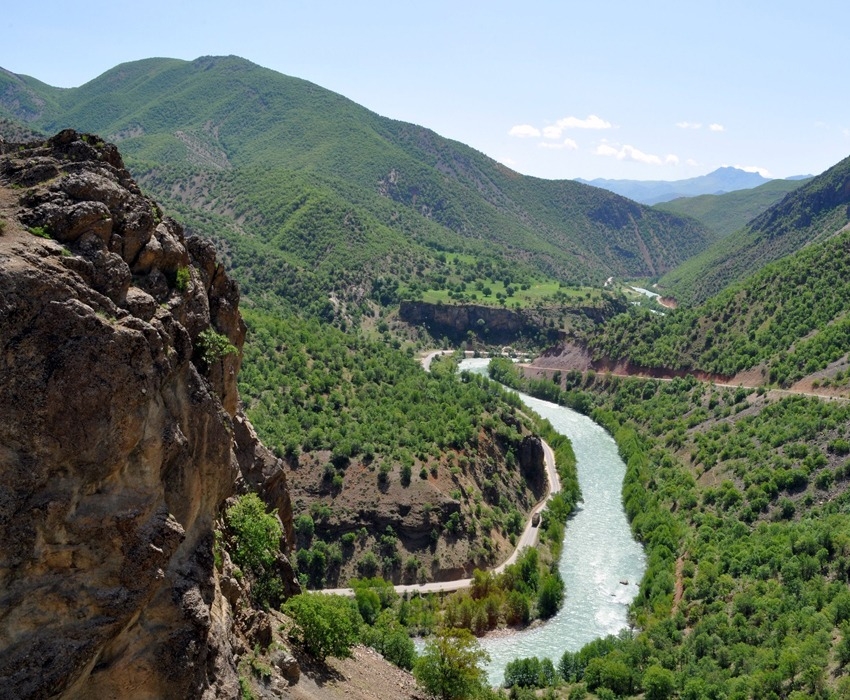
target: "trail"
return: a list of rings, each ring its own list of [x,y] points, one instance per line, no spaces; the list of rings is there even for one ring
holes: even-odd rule
[[[767,388],[762,385],[746,384],[742,382],[734,383],[711,381],[697,378],[697,381],[707,385],[719,388],[728,388],[733,389],[742,388],[754,391],[764,387],[768,397],[773,398],[795,395],[817,398],[826,401],[832,401],[845,402],[850,401],[850,397],[806,391],[792,388],[787,389]],[[656,377],[648,376],[642,372],[615,372],[607,370],[603,374],[623,378],[641,378],[654,381],[671,382],[682,377]],[[565,370],[555,368],[537,366],[532,363],[521,363],[516,366],[537,372],[552,374]]]

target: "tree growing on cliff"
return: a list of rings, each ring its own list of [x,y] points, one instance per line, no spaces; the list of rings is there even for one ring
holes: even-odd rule
[[[256,602],[264,607],[279,606],[283,591],[281,582],[276,572],[275,565],[280,549],[282,530],[280,521],[274,514],[266,512],[265,505],[257,494],[249,493],[238,498],[237,502],[225,511],[225,521],[232,536],[233,547],[231,553],[234,563],[246,573],[250,573],[253,579],[252,594]]]

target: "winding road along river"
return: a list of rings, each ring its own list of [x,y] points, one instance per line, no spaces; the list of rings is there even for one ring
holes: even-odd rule
[[[613,438],[600,426],[588,418],[565,407],[520,394],[524,403],[540,415],[549,420],[557,431],[569,437],[575,451],[583,502],[566,527],[560,570],[566,586],[566,595],[563,607],[555,617],[538,628],[504,636],[482,639],[482,645],[492,657],[488,668],[489,680],[494,685],[502,684],[505,664],[512,659],[534,656],[551,658],[556,666],[564,650],[576,651],[593,639],[617,632],[627,626],[627,606],[635,597],[645,569],[645,556],[642,548],[633,538],[621,503],[621,492],[625,469]],[[471,358],[460,362],[460,369],[486,374],[489,359]]]

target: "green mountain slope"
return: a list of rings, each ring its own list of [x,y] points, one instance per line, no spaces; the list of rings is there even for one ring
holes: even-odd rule
[[[728,376],[760,366],[765,380],[785,385],[826,367],[846,354],[850,343],[850,230],[821,243],[813,244],[796,254],[767,266],[744,282],[728,289],[695,308],[679,308],[665,317],[639,311],[617,317],[590,342],[597,357],[628,360],[639,366],[702,371]]]
[[[685,303],[695,303],[708,298],[730,284],[743,279],[768,263],[794,253],[811,243],[828,239],[850,222],[850,158],[846,158],[822,174],[814,178],[788,195],[757,217],[738,233],[723,239],[699,255],[663,276],[659,283],[666,293]]]
[[[317,299],[344,285],[347,297],[354,297],[380,273],[409,274],[412,281],[439,274],[432,251],[449,250],[508,261],[520,271],[541,272],[568,282],[597,282],[609,276],[659,275],[706,247],[712,235],[697,222],[647,208],[606,192],[567,181],[552,182],[521,176],[472,149],[420,127],[383,118],[344,98],[308,82],[282,75],[234,57],[206,58],[188,62],[169,59],[149,59],[116,67],[78,89],[56,89],[29,78],[0,72],[0,113],[47,132],[68,127],[99,133],[119,143],[131,170],[167,206],[177,205],[188,226],[225,239],[236,264],[244,267],[249,256],[271,257],[275,265],[316,275]],[[347,280],[335,283],[342,268]],[[319,245],[310,239],[318,231]]]
[[[807,180],[773,180],[760,186],[717,195],[709,194],[691,197],[683,197],[655,205],[654,209],[684,216],[690,216],[698,220],[715,233],[720,240],[737,231],[770,207],[778,202],[787,194],[801,187]]]

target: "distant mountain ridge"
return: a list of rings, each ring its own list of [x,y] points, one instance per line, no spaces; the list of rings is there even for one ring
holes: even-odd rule
[[[48,133],[69,125],[120,142],[127,164],[142,185],[179,213],[189,229],[221,238],[238,277],[264,293],[294,296],[304,284],[321,290],[324,297],[361,299],[377,276],[394,276],[410,286],[430,270],[439,275],[438,251],[466,253],[481,258],[497,256],[515,270],[534,270],[570,283],[600,282],[609,276],[659,276],[713,242],[712,234],[695,221],[644,207],[615,195],[571,181],[548,181],[521,175],[462,144],[444,138],[423,127],[387,119],[312,83],[289,77],[232,56],[191,60],[149,59],[120,65],[77,89],[57,89],[31,78],[0,71],[0,115]],[[270,273],[260,280],[257,261]]]
[[[727,166],[718,169],[706,175],[675,181],[647,181],[599,178],[592,180],[577,179],[578,182],[605,189],[638,202],[651,205],[669,201],[681,197],[688,197],[709,194],[721,194],[733,191],[757,187],[771,181],[758,173]]]

